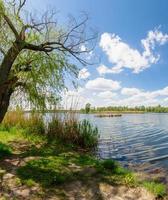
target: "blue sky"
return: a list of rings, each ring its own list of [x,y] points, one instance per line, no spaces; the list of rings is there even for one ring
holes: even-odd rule
[[[99,31],[99,35],[97,47],[92,54],[93,57],[98,55],[101,59],[101,62],[97,65],[85,67],[81,72],[80,80],[79,81],[81,86],[78,91],[72,90],[72,87],[68,94],[69,95],[76,95],[82,97],[82,103],[87,102],[91,102],[92,105],[100,106],[117,105],[126,105],[131,106],[142,105],[168,105],[168,19],[168,14],[167,10],[168,4],[168,0],[140,0],[69,0],[28,0],[27,6],[29,10],[38,10],[41,12],[48,7],[55,8],[58,12],[58,18],[62,24],[66,21],[68,14],[79,16],[81,11],[87,12],[90,18],[89,26],[93,27]]]

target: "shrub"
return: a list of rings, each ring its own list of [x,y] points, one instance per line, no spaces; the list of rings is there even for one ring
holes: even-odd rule
[[[98,128],[93,126],[88,120],[84,120],[80,122],[79,122],[77,127],[79,134],[79,143],[82,147],[91,148],[95,148],[97,145],[99,136],[98,132]]]
[[[118,163],[116,161],[109,159],[105,160],[102,162],[102,164],[104,168],[109,170],[116,171],[116,168],[118,168]]]
[[[94,127],[88,120],[78,121],[76,117],[74,117],[74,115],[65,114],[65,116],[61,118],[62,117],[54,116],[54,117],[50,123],[48,125],[48,136],[53,138],[54,137],[59,139],[63,141],[64,142],[73,144],[78,146],[82,148],[89,149],[93,149],[98,146],[97,145],[99,136],[97,127]]]

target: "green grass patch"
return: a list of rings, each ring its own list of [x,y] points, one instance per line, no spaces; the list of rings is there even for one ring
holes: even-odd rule
[[[159,197],[164,197],[166,194],[166,186],[163,184],[155,182],[148,182],[146,181],[142,183],[143,187],[145,187],[145,188],[156,196]]]
[[[29,162],[24,166],[19,168],[17,172],[20,178],[26,181],[30,180],[30,179],[40,184],[45,187],[52,186],[63,183],[66,181],[67,181],[72,177],[72,173],[71,172],[68,168],[68,161],[65,159],[61,157],[49,157],[47,158],[43,158],[36,160],[31,161]]]
[[[8,156],[12,155],[12,149],[7,145],[0,142],[0,159],[1,159],[5,157],[9,157]]]
[[[7,144],[8,142],[12,141],[21,140],[25,140],[25,138],[23,136],[23,131],[22,129],[18,129],[14,127],[12,128],[11,128],[7,130],[1,128],[0,131],[0,141]]]
[[[17,174],[21,183],[31,187],[35,186],[37,183],[46,188],[51,187],[65,183],[69,181],[76,180],[85,181],[92,180],[96,177],[100,180],[110,184],[125,185],[133,187],[140,186],[145,188],[151,192],[158,197],[163,197],[166,193],[166,189],[164,185],[160,183],[154,181],[150,182],[137,180],[136,174],[127,169],[122,167],[119,163],[115,161],[110,159],[104,160],[99,160],[90,154],[88,153],[83,153],[77,151],[76,145],[72,145],[67,143],[63,143],[61,140],[54,138],[48,138],[41,134],[31,133],[26,129],[15,127],[6,128],[2,125],[0,125],[0,158],[9,157],[12,153],[12,148],[10,147],[10,143],[18,141],[28,142],[30,145],[29,151],[21,152],[23,157],[32,156],[36,156],[40,157],[40,158],[27,162],[25,166],[18,168]],[[96,173],[87,172],[87,169],[91,169],[92,172],[92,167]]]

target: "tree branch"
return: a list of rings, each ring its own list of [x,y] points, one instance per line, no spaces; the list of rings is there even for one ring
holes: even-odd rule
[[[18,38],[19,40],[19,35],[13,24],[10,19],[7,15],[3,14],[3,17],[4,19],[7,23],[10,28],[14,34],[17,40]]]

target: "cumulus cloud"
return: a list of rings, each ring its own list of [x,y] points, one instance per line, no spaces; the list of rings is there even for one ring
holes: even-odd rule
[[[104,99],[112,99],[112,98],[117,96],[117,94],[110,91],[106,91],[98,93],[98,95],[97,96]]]
[[[101,75],[109,73],[117,73],[116,69],[114,68],[109,68],[106,66],[102,64],[97,68],[98,73]],[[119,71],[120,73],[120,68]]]
[[[129,95],[127,96],[132,95],[130,96],[138,94],[142,91],[136,88],[124,88],[121,90],[121,94],[125,95]]]
[[[121,94],[129,96],[130,97],[122,98],[120,97],[119,101],[115,103],[118,103],[120,105],[134,106],[145,105],[152,105],[163,104],[163,103],[168,96],[168,87],[166,87],[164,88],[159,90],[151,91],[146,91],[136,88],[124,88],[121,90]]]
[[[100,78],[96,78],[96,79],[91,80],[87,82],[85,86],[87,88],[85,89],[96,90],[104,91],[108,90],[110,91],[114,90],[112,91],[119,90],[121,88],[120,83],[121,82],[111,80],[111,79]]]
[[[109,60],[114,65],[111,69],[103,65],[99,66],[97,69],[100,74],[111,73],[120,73],[125,68],[131,69],[134,73],[138,73],[149,67],[153,64],[158,62],[160,55],[158,54],[154,54],[154,50],[156,45],[164,45],[168,40],[168,34],[164,34],[160,31],[156,29],[156,30],[152,31],[154,30],[149,31],[146,38],[141,40],[141,43],[143,50],[141,53],[139,50],[133,48],[128,44],[122,41],[122,40],[118,35],[107,33],[102,33],[99,45],[107,55]]]
[[[81,79],[87,79],[90,75],[90,73],[87,68],[84,68],[80,70],[79,73],[78,78]]]
[[[76,90],[73,90],[65,91],[64,98],[64,104],[62,104],[67,106],[65,107],[74,108],[80,108],[85,106],[85,104],[89,102],[93,106],[127,106],[131,107],[144,105],[147,106],[152,106],[160,104],[164,106],[168,106],[168,86],[161,89],[150,91],[145,90],[143,89],[131,87],[130,88],[126,87],[121,88],[121,86],[119,82],[111,80],[102,78],[98,78],[87,82],[84,87],[80,87]]]

